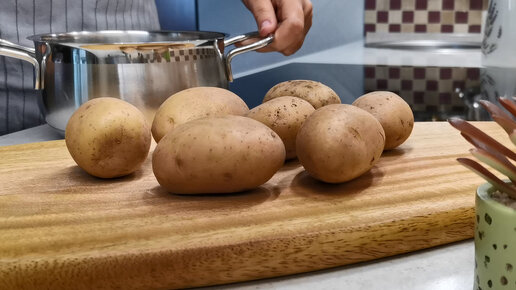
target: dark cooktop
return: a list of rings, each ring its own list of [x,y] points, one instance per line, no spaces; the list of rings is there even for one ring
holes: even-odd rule
[[[244,99],[250,108],[260,105],[264,96],[269,89],[276,84],[283,81],[298,79],[307,79],[321,82],[332,88],[341,98],[342,103],[350,104],[358,97],[370,91],[385,90],[394,92],[401,96],[412,108],[416,121],[443,121],[451,117],[460,117],[467,120],[490,120],[489,114],[476,102],[482,99],[486,99],[496,102],[497,96],[514,96],[516,91],[516,75],[515,70],[496,68],[433,67],[405,66],[325,64],[319,63],[292,63],[236,79],[230,86],[230,89]]]

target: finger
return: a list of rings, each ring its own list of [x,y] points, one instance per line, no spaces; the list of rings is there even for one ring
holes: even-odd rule
[[[265,37],[275,31],[277,26],[277,21],[275,11],[271,1],[269,0],[245,0],[244,3],[247,8],[251,11],[255,18],[259,31],[260,36]]]
[[[236,47],[241,47],[246,45],[251,44],[262,39],[257,38],[250,38],[243,41],[236,43],[235,44]],[[264,47],[257,50],[255,51],[260,52],[268,52],[277,51],[269,46],[271,45]]]
[[[303,3],[304,25],[303,35],[299,38],[298,42],[294,43],[291,44],[287,49],[283,50],[283,54],[288,55],[295,53],[295,52],[301,48],[304,42],[306,36],[312,25],[313,9],[313,8],[312,4],[310,0],[304,0]]]
[[[305,37],[312,25],[313,9],[312,3],[308,0],[306,0],[304,3],[303,8],[303,12],[305,16],[305,24],[304,22],[305,28]]]
[[[303,41],[305,34],[305,17],[303,7],[299,1],[284,0],[279,3],[279,13],[278,17],[279,23],[278,27],[275,33],[275,41],[270,47],[277,50],[286,55],[290,55],[299,49]]]

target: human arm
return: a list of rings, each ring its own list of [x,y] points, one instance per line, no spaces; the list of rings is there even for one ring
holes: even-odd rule
[[[275,38],[273,43],[259,51],[263,52],[278,51],[285,55],[291,55],[301,48],[305,38],[312,24],[312,16],[313,12],[312,3],[308,0],[241,0],[244,4],[254,15],[259,31],[261,37],[265,37],[270,34],[274,34]]]

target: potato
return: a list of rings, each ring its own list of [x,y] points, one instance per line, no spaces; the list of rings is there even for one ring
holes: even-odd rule
[[[69,120],[65,132],[65,140],[68,150],[72,157],[79,166],[91,175],[103,178],[110,178],[124,176],[137,170],[147,157],[151,142],[151,132],[143,114],[134,106],[120,99],[103,97],[93,99],[80,106],[73,114]]]
[[[361,175],[373,167],[380,157],[384,147],[385,137],[382,127],[376,118],[366,111],[351,105],[341,104],[333,104],[318,109],[305,121],[297,135],[296,144],[298,159],[310,175],[319,180],[330,183],[338,183],[348,181]]]
[[[414,125],[414,118],[413,113],[410,107],[401,97],[394,93],[386,91],[377,91],[363,95],[356,100],[351,104],[367,111],[377,118],[381,124],[384,130],[386,138],[384,150],[392,149],[397,147],[407,140],[411,133]]]
[[[279,97],[262,104],[250,110],[246,116],[261,122],[266,125],[279,135],[285,146],[286,152],[286,159],[296,158],[295,141],[299,129],[308,116],[315,110],[311,104],[299,98],[295,97],[286,96],[284,97]]]
[[[250,110],[240,97],[228,90],[215,87],[196,87],[181,91],[171,96],[161,105],[157,111],[152,124],[152,134],[157,143],[163,136],[177,125],[205,117],[215,117],[227,115],[244,115]]]
[[[340,104],[341,101],[338,95],[329,87],[319,82],[308,80],[292,80],[290,81],[282,82],[272,87],[266,94],[264,98],[263,103],[275,98],[283,96],[292,96],[300,98],[308,102],[316,109],[329,104]]]
[[[224,117],[208,118],[196,120],[180,125],[168,133],[158,144],[152,156],[152,163],[153,171],[160,185],[170,192],[182,194],[220,193],[229,193],[247,190],[257,187],[266,182],[282,167],[285,157],[285,148],[279,136],[273,131],[262,123],[247,117],[229,115]]]

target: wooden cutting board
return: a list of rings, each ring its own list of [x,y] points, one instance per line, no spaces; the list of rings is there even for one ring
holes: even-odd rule
[[[412,136],[400,148],[385,153],[377,165],[368,173],[353,181],[338,185],[323,184],[310,178],[297,162],[289,162],[267,183],[258,189],[244,193],[212,196],[183,196],[170,194],[162,190],[152,174],[150,156],[140,171],[128,177],[111,180],[103,180],[89,176],[76,166],[67,151],[63,140],[49,142],[0,147],[0,289],[46,288],[89,289],[114,288],[127,289],[172,288],[219,284],[304,272],[384,257],[439,245],[472,237],[474,225],[474,191],[483,180],[454,161],[457,157],[468,156],[469,144],[447,123],[416,123]],[[509,142],[504,132],[493,122],[475,124],[504,143]]]

